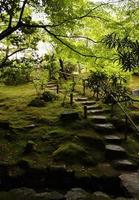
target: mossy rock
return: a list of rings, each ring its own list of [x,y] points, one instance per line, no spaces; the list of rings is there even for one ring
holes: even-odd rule
[[[30,106],[37,107],[44,107],[45,105],[45,101],[44,100],[37,97],[38,98],[33,99],[28,105]]]
[[[83,163],[85,164],[90,163],[92,162],[91,158],[85,149],[80,145],[70,142],[70,143],[61,144],[57,150],[53,152],[53,158],[56,160],[63,161],[71,164],[76,163]]]
[[[0,192],[0,199],[3,200],[20,200],[18,199],[22,200],[26,200],[24,199],[29,200],[36,200],[35,195],[35,191],[31,189],[27,188],[18,188],[16,189],[11,190],[8,192]]]
[[[45,91],[41,96],[41,99],[47,102],[48,102],[51,101],[49,102],[56,100],[57,99],[57,95],[54,93],[49,91]]]

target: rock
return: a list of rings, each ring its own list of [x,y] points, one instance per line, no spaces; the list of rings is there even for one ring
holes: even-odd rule
[[[97,123],[93,125],[94,129],[99,132],[103,132],[112,131],[110,132],[115,131],[115,126],[114,128],[113,124],[109,123],[105,123],[101,124],[102,123]]]
[[[114,200],[138,200],[134,198],[129,198],[119,197]]]
[[[29,140],[26,145],[25,147],[24,154],[28,154],[31,153],[36,150],[35,147],[35,143],[33,141]]]
[[[128,173],[120,175],[119,177],[121,181],[122,186],[124,187],[131,196],[137,199],[139,199],[139,172],[134,172],[132,173]]]
[[[107,123],[105,122],[109,119],[105,116],[103,115],[91,115],[93,116],[88,116],[88,120],[89,119],[95,122],[96,123]]]
[[[115,168],[121,170],[130,170],[128,171],[132,170],[136,170],[137,168],[137,166],[130,161],[128,160],[123,159],[125,160],[117,160],[113,162],[115,163],[113,163]]]
[[[126,153],[125,149],[122,147],[118,145],[110,144],[109,144],[105,146],[106,154],[106,158],[111,160],[112,159],[116,159],[125,158],[127,156]]]
[[[96,198],[97,196],[97,200],[98,198],[101,199],[105,199],[103,200],[107,199],[106,200],[108,199],[109,200],[110,198],[108,195],[100,191],[96,191],[98,192],[94,192],[93,194]]]
[[[89,105],[93,105],[97,102],[89,100],[88,101],[84,101],[80,103],[85,106],[86,104],[86,106]]]
[[[35,195],[35,191],[34,190],[29,188],[23,187],[24,188],[19,188],[10,190],[10,194],[12,198],[10,199],[14,198],[12,199],[18,199],[22,200],[26,199],[27,200],[31,200]]]
[[[64,195],[58,192],[54,191],[52,192],[48,192],[40,193],[36,193],[35,198],[35,200],[65,200],[65,199]]]
[[[42,93],[41,98],[42,99],[46,102],[51,102],[57,99],[57,95],[49,91],[44,91],[46,92]]]
[[[69,191],[68,191],[66,195],[65,194],[66,200],[89,200],[89,194],[84,190],[80,188],[73,188]]]
[[[87,113],[90,114],[95,114],[95,115],[109,112],[109,110],[107,109],[96,109],[94,110],[88,110]]]
[[[45,105],[45,101],[44,100],[37,97],[38,98],[33,99],[28,105],[28,106],[39,107],[44,107]]]
[[[124,139],[116,135],[106,135],[105,137],[104,135],[104,140],[105,138],[106,142],[116,144],[120,144]]]
[[[66,120],[72,120],[79,119],[79,112],[72,110],[68,110],[70,111],[63,111],[65,112],[60,115],[60,119],[65,121]]]
[[[96,110],[101,108],[101,106],[97,104],[93,104],[95,105],[89,105],[87,106],[87,110]]]
[[[87,101],[88,98],[86,97],[79,97],[74,100],[78,101],[82,101],[81,102],[83,101]]]

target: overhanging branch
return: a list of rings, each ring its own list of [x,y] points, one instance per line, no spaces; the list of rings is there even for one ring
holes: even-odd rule
[[[60,42],[65,46],[77,54],[84,57],[88,57],[92,58],[99,59],[111,60],[112,62],[112,59],[111,59],[107,57],[108,58],[104,57],[98,56],[91,54],[85,54],[77,50],[68,44],[60,38],[55,34],[47,29],[48,28],[44,28],[48,34],[49,34],[54,37],[54,38]]]

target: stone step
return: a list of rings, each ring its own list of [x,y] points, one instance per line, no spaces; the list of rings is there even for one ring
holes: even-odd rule
[[[83,102],[88,100],[88,98],[86,97],[79,97],[74,100],[79,101]]]
[[[105,141],[109,143],[116,144],[121,144],[124,139],[125,138],[122,138],[116,135],[108,135],[104,136]]]
[[[97,115],[104,113],[108,113],[109,111],[110,110],[102,109],[96,109],[94,110],[89,110],[86,112],[90,115],[94,114]]]
[[[112,144],[108,144],[106,145],[105,146],[105,154],[107,159],[111,160],[115,160],[120,159],[128,157],[127,156],[126,150],[122,147],[118,145]]]
[[[93,125],[94,129],[99,132],[102,133],[100,132],[105,132],[112,131],[110,132],[115,131],[115,126],[114,128],[113,124],[109,123],[97,123]]]
[[[95,105],[95,101],[93,105],[88,105],[87,108],[88,111],[95,110],[102,108],[100,105],[96,104]]]
[[[90,119],[95,122],[98,123],[106,123],[108,119],[106,116],[100,115],[91,115],[93,116],[88,116],[88,119]]]
[[[119,170],[127,170],[128,171],[133,170],[137,170],[137,165],[136,165],[130,161],[126,159],[121,159],[123,160],[115,160],[113,163],[114,168],[118,169]]]
[[[54,88],[55,87],[56,88],[57,87],[56,84],[47,84],[46,87],[49,88]]]
[[[85,104],[86,106],[90,105],[94,105],[96,102],[92,100],[87,100],[89,101],[83,101],[80,103],[84,106]]]

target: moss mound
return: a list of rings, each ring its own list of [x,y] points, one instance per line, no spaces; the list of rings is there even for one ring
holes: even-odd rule
[[[77,163],[82,163],[86,164],[92,162],[91,157],[89,156],[87,151],[80,145],[70,142],[70,143],[61,144],[57,150],[53,152],[53,158],[56,160],[62,161],[66,162],[70,164]]]

